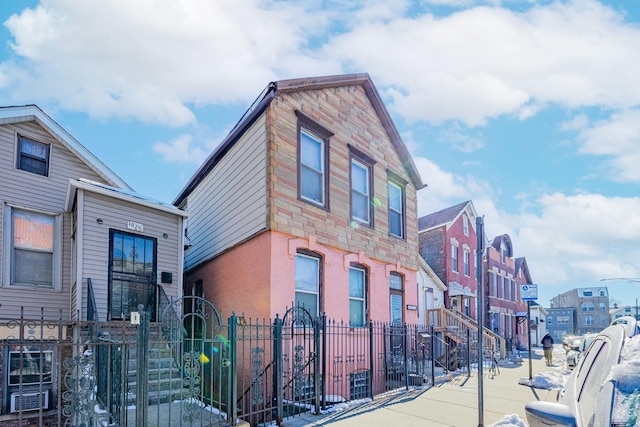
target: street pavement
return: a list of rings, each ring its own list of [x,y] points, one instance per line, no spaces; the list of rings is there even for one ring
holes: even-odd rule
[[[521,363],[504,361],[499,362],[499,374],[492,376],[487,368],[483,368],[483,414],[479,412],[478,373],[473,368],[470,376],[465,373],[452,376],[450,381],[437,383],[434,387],[414,389],[389,396],[379,397],[369,402],[332,413],[316,415],[305,414],[299,417],[284,419],[283,427],[322,426],[328,425],[332,427],[365,426],[369,427],[384,426],[410,427],[415,426],[430,426],[481,427],[490,426],[500,420],[506,415],[515,414],[522,420],[526,420],[524,409],[526,403],[533,400],[557,401],[558,390],[539,389],[519,384],[521,378],[528,380],[530,375],[528,354],[525,353]],[[536,374],[555,369],[545,364],[541,355],[533,353],[531,361],[531,375],[534,379]],[[554,360],[557,369],[561,363]]]

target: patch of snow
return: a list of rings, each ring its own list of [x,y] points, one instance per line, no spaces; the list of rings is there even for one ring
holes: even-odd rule
[[[620,356],[620,362],[612,368],[606,381],[613,381],[616,386],[616,393],[614,405],[612,412],[612,419],[617,420],[626,420],[627,425],[633,426],[640,425],[640,335],[636,335],[627,342],[624,347]]]
[[[547,371],[536,374],[531,381],[525,377],[520,378],[519,384],[536,388],[549,390],[556,389],[562,389],[567,381],[568,377],[565,373],[555,370],[557,371]]]
[[[509,414],[506,415],[495,423],[490,425],[489,427],[505,427],[509,426],[522,427],[528,427],[528,424],[524,421],[516,414]]]

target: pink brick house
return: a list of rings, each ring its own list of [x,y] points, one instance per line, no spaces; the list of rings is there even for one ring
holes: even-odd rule
[[[467,201],[418,218],[419,234],[419,245],[420,255],[424,258],[447,288],[445,292],[445,308],[453,308],[470,317],[476,318],[477,305],[476,298],[478,288],[476,274],[477,269],[476,252],[477,248],[476,221],[476,212],[472,201]]]
[[[364,326],[369,320],[416,323],[418,255],[416,193],[424,184],[370,77],[366,73],[275,81],[270,83],[263,94],[219,146],[204,162],[173,203],[189,213],[187,233],[191,246],[185,254],[185,293],[199,295],[214,303],[223,316],[236,313],[259,318],[272,318],[294,304],[304,305],[314,316],[325,312],[328,317],[347,320],[352,326]]]

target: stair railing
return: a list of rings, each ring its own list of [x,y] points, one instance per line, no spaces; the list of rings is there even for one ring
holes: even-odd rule
[[[87,278],[87,311],[86,316],[89,323],[89,334],[91,340],[102,335],[98,311],[93,288],[91,278]],[[94,337],[94,325],[96,328],[96,334]]]
[[[461,334],[466,334],[466,328],[477,333],[478,327],[474,321],[458,312],[454,312],[443,307],[435,309],[428,309],[426,314],[427,326],[433,326],[436,331],[440,331],[451,335],[456,333]],[[487,329],[485,327],[482,334],[483,346],[497,352],[499,346],[501,357],[504,357],[506,350],[506,346],[503,338]]]

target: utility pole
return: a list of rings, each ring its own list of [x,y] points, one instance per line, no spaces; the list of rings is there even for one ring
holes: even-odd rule
[[[476,272],[477,282],[477,309],[478,341],[477,345],[478,353],[478,427],[484,427],[484,412],[483,389],[483,353],[482,349],[483,333],[484,328],[483,324],[484,320],[483,286],[484,276],[483,257],[485,240],[484,235],[484,230],[483,217],[476,217],[477,251],[476,255],[478,268]]]

